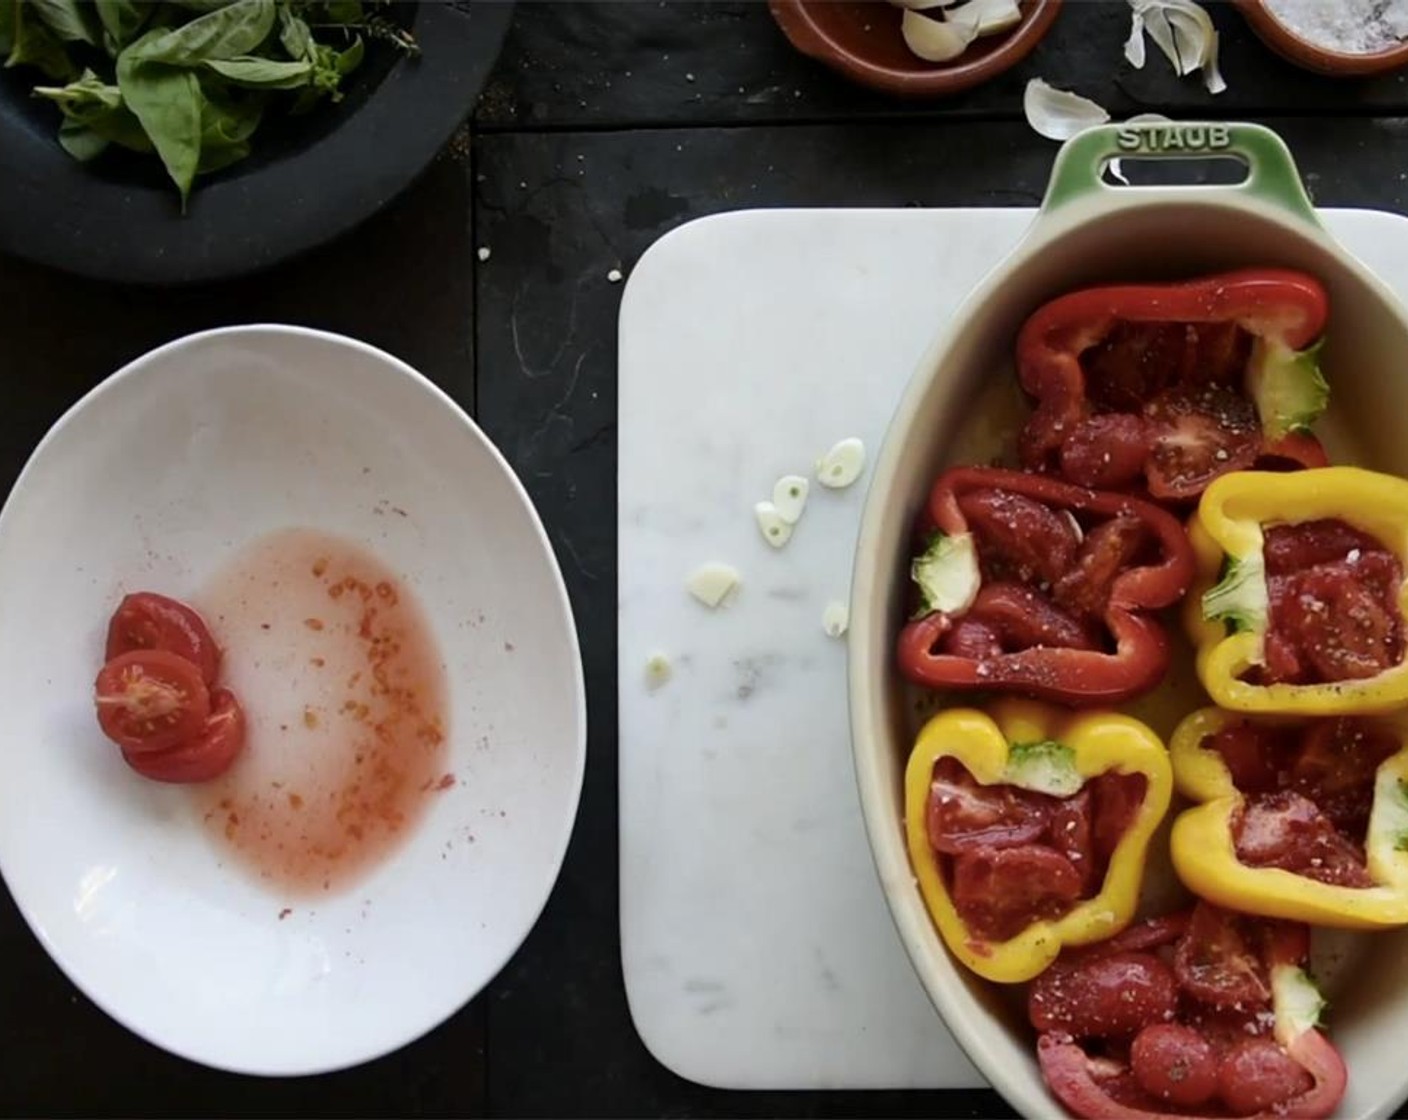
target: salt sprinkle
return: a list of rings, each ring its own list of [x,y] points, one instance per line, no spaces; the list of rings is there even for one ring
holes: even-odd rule
[[[1332,3],[1321,0],[1265,0],[1266,9],[1292,33],[1323,48],[1353,54],[1375,53],[1398,46],[1408,35],[1408,0],[1336,0]]]
[[[622,272],[618,269],[613,268],[608,272],[606,277],[609,283],[620,283],[623,278]]]
[[[479,261],[484,262],[489,260],[491,255],[491,250],[487,247],[479,247],[477,251],[477,257]]]

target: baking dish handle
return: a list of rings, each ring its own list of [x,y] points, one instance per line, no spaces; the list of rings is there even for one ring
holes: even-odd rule
[[[1148,191],[1218,193],[1262,201],[1320,230],[1322,226],[1303,185],[1291,153],[1280,137],[1267,127],[1249,123],[1149,121],[1098,126],[1085,130],[1064,144],[1056,159],[1041,210],[1051,213],[1079,199],[1099,196],[1107,203],[1123,193],[1133,197]],[[1213,158],[1235,156],[1245,163],[1249,172],[1243,181],[1232,185],[1136,187],[1112,186],[1103,178],[1108,162],[1120,158],[1157,159]]]

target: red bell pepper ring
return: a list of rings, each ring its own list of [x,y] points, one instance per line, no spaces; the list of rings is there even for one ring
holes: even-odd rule
[[[1118,1103],[1101,1085],[1099,1075],[1110,1063],[1090,1056],[1070,1037],[1048,1032],[1038,1039],[1038,1064],[1049,1089],[1074,1116],[1091,1120],[1198,1120],[1187,1112],[1172,1113],[1154,1112]],[[1254,1114],[1250,1120],[1322,1120],[1333,1115],[1347,1087],[1347,1069],[1339,1052],[1318,1030],[1312,1029],[1300,1033],[1286,1048],[1287,1055],[1310,1075],[1314,1083],[1309,1090],[1264,1112]]]
[[[1074,1116],[1087,1120],[1199,1120],[1197,1108],[1164,1113],[1119,1101],[1105,1086],[1129,1071],[1121,1062],[1090,1055],[1069,1033],[1049,1029],[1038,1036],[1038,1062],[1048,1088]],[[1287,1057],[1310,1077],[1310,1088],[1250,1115],[1252,1120],[1287,1118],[1295,1120],[1322,1120],[1333,1115],[1347,1089],[1348,1071],[1338,1050],[1313,1025],[1299,1029],[1278,1010],[1275,1037]],[[1109,942],[1062,956],[1071,962],[1122,953],[1147,951],[1178,941],[1177,955],[1190,949],[1190,960],[1202,960],[1203,953],[1189,941],[1211,936],[1215,946],[1223,925],[1237,916],[1200,902],[1195,909],[1134,925]],[[1309,928],[1302,923],[1254,921],[1260,940],[1259,955],[1268,975],[1278,967],[1300,968],[1309,954]],[[1234,967],[1228,975],[1236,977],[1240,970]]]
[[[1185,533],[1177,518],[1154,504],[1127,495],[1089,490],[1050,477],[997,468],[959,467],[945,471],[932,489],[927,513],[931,526],[950,538],[973,531],[959,503],[978,491],[1022,496],[1051,509],[1102,520],[1135,519],[1149,532],[1158,558],[1125,566],[1114,577],[1099,621],[1115,644],[1111,653],[1099,641],[1058,642],[1048,637],[1011,652],[966,656],[936,648],[961,620],[982,613],[985,593],[1012,589],[1009,583],[990,585],[986,578],[977,602],[961,615],[934,611],[910,621],[900,632],[897,651],[900,670],[914,683],[938,689],[988,689],[1021,693],[1074,706],[1116,703],[1140,694],[1157,685],[1168,667],[1169,649],[1164,627],[1149,613],[1174,603],[1184,595],[1194,575],[1194,559]],[[1001,605],[1003,612],[1019,611],[1021,604],[1009,593]]]
[[[1051,471],[1081,484],[1123,489],[1136,484],[1143,473],[1150,494],[1161,501],[1193,499],[1219,474],[1255,466],[1264,469],[1325,466],[1325,452],[1308,432],[1290,431],[1263,439],[1244,384],[1245,357],[1238,332],[1293,352],[1306,348],[1322,333],[1328,314],[1327,294],[1316,279],[1294,271],[1270,268],[1238,271],[1181,283],[1101,286],[1069,293],[1042,306],[1024,324],[1017,343],[1018,378],[1037,404],[1021,435],[1020,454],[1027,469]],[[1111,346],[1114,399],[1095,403],[1082,356],[1102,346]],[[1171,328],[1189,326],[1181,335]]]

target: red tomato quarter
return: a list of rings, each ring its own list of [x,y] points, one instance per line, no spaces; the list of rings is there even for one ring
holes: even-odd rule
[[[212,780],[226,771],[241,751],[246,737],[246,724],[243,712],[232,692],[221,687],[211,694],[211,709],[202,729],[191,738],[165,751],[138,753],[123,750],[124,758],[130,766],[149,779],[172,783],[194,783]]]
[[[1252,939],[1256,931],[1253,923],[1231,912],[1200,901],[1194,909],[1189,928],[1175,949],[1174,968],[1179,984],[1188,995],[1210,1007],[1252,1011],[1269,1002],[1271,992],[1265,963]]]
[[[132,650],[163,650],[183,657],[197,666],[206,685],[212,686],[217,678],[220,660],[220,650],[201,616],[191,608],[176,600],[152,592],[138,592],[126,595],[110,620],[105,655],[107,661]]]
[[[127,752],[137,755],[168,749],[199,732],[210,712],[210,695],[195,663],[164,650],[133,650],[109,660],[99,673],[95,685],[97,714],[102,731]]]
[[[953,854],[984,848],[1003,848],[1030,843],[1038,838],[1047,827],[1052,807],[1051,799],[1005,783],[988,786],[980,784],[958,760],[950,757],[941,759],[934,768],[926,816],[927,830],[931,846],[938,852]]]
[[[1148,402],[1143,411],[1154,434],[1146,474],[1150,495],[1159,499],[1183,500],[1197,497],[1211,481],[1222,474],[1252,466],[1261,448],[1261,433],[1255,409],[1248,399],[1226,387],[1211,386],[1192,392],[1182,389],[1173,389]]]
[[[996,942],[1011,940],[1035,921],[1055,918],[1068,911],[1081,894],[1082,876],[1067,857],[1049,847],[1036,844],[998,849],[982,849],[955,857],[951,892],[955,908],[966,927],[979,937]]]

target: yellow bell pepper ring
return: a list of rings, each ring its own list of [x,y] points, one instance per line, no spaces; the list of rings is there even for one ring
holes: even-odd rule
[[[1385,712],[1408,704],[1408,659],[1403,656],[1408,627],[1408,587],[1402,576],[1408,561],[1408,480],[1353,467],[1328,467],[1285,473],[1241,471],[1216,479],[1204,493],[1187,529],[1199,571],[1184,605],[1184,624],[1197,649],[1196,672],[1209,696],[1219,707],[1242,712],[1321,715]]]
[[[1364,836],[1363,867],[1349,866],[1355,877],[1367,873],[1362,886],[1338,885],[1280,866],[1252,866],[1238,856],[1238,822],[1258,795],[1239,790],[1228,760],[1209,740],[1234,724],[1247,723],[1267,731],[1281,728],[1283,738],[1335,721],[1294,721],[1279,717],[1250,717],[1209,707],[1192,713],[1174,730],[1169,749],[1178,791],[1197,804],[1175,818],[1170,840],[1173,865],[1181,881],[1197,895],[1225,907],[1249,914],[1349,929],[1378,929],[1408,924],[1408,711],[1350,721],[1398,746],[1372,772],[1372,803]],[[1326,835],[1327,821],[1295,794],[1281,780],[1271,798],[1284,797],[1279,809],[1266,811],[1256,827],[1258,842],[1265,850],[1299,836],[1292,842],[1311,845],[1299,856],[1302,866],[1314,866],[1322,879],[1345,881],[1330,865],[1336,854],[1346,851],[1351,840]],[[1327,755],[1318,767],[1329,793],[1344,785],[1345,768]],[[1277,811],[1290,819],[1278,838]],[[1248,822],[1243,837],[1254,829]]]
[[[1076,713],[1036,701],[1004,697],[985,712],[971,708],[948,709],[930,719],[921,730],[908,760],[904,784],[906,841],[917,884],[939,935],[957,959],[983,978],[1000,983],[1021,983],[1044,971],[1064,947],[1100,942],[1125,928],[1135,916],[1149,840],[1168,809],[1174,780],[1166,749],[1154,731],[1132,718],[1104,711]]]

